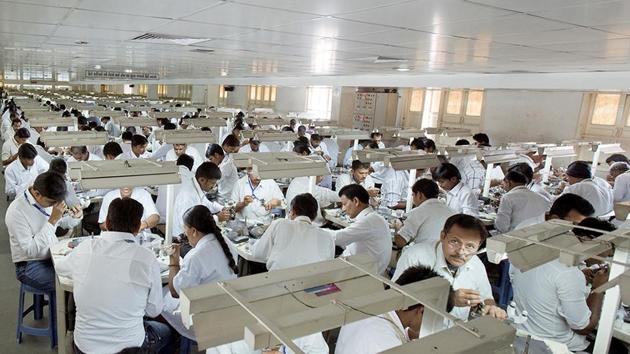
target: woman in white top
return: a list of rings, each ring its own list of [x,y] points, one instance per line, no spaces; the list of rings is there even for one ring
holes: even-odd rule
[[[180,262],[180,244],[173,244],[173,252],[170,257],[168,291],[165,296],[163,316],[181,335],[194,339],[194,333],[183,326],[180,312],[178,299],[182,289],[189,288],[209,283],[236,278],[236,266],[235,261],[219,229],[215,223],[210,211],[206,206],[197,205],[187,210],[183,217],[184,225],[184,231],[192,248]]]

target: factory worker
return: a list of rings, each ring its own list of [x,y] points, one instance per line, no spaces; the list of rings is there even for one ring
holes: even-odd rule
[[[321,208],[325,208],[332,204],[340,201],[338,194],[330,189],[322,187],[318,184],[322,181],[323,176],[316,176],[315,185],[313,186],[311,195],[315,198],[318,204],[316,217],[314,221],[316,225],[320,226],[325,222],[321,214]],[[286,204],[290,205],[295,196],[305,193],[309,193],[309,188],[310,178],[305,176],[306,177],[295,177],[290,183],[286,192]]]
[[[344,155],[343,166],[343,167],[348,168],[350,168],[354,160],[352,155],[354,150],[355,150],[354,145],[351,145],[346,151]],[[359,140],[356,150],[362,150],[366,148],[370,143],[371,141],[367,139],[362,139],[364,140]]]
[[[379,132],[372,132],[370,135],[371,142],[377,144],[378,148],[383,149],[385,148],[385,144],[382,142],[383,134]]]
[[[4,166],[8,165],[14,161],[18,158],[17,153],[19,148],[22,144],[27,143],[30,137],[30,131],[26,128],[19,128],[12,137],[8,137],[5,141],[2,146],[2,165]]]
[[[163,298],[160,266],[153,252],[137,243],[136,238],[141,229],[141,219],[144,213],[142,204],[130,198],[117,198],[110,203],[107,213],[106,229],[100,237],[84,240],[67,256],[56,264],[58,273],[72,279],[74,284],[73,294],[76,304],[76,323],[74,333],[74,341],[75,353],[116,353],[128,348],[142,348],[151,353],[173,353],[169,345],[171,335],[168,325],[143,317],[157,317],[163,310]]]
[[[173,234],[178,235],[184,232],[184,227],[183,216],[187,210],[196,205],[204,205],[210,210],[212,214],[217,214],[219,221],[225,221],[229,219],[229,211],[223,210],[223,206],[215,201],[211,201],[206,197],[206,193],[213,191],[217,185],[217,181],[221,179],[221,173],[219,168],[213,162],[205,162],[198,167],[193,177],[182,178],[181,186],[174,202],[173,219]]]
[[[416,304],[404,309],[394,310],[378,316],[371,316],[362,320],[343,325],[340,330],[335,349],[335,354],[374,354],[386,351],[392,348],[400,346],[413,340],[418,339],[425,307],[421,304]],[[440,276],[428,266],[414,266],[405,270],[396,281],[397,285],[402,286]]]
[[[71,156],[68,158],[67,162],[86,161],[99,161],[103,159],[95,154],[89,152],[87,146],[72,146],[70,149]]]
[[[103,147],[103,154],[104,160],[113,160],[117,158],[119,156],[123,154],[123,153],[121,146],[117,142],[107,142]]]
[[[48,170],[49,164],[42,159],[38,154],[36,149],[32,144],[25,143],[20,146],[17,154],[19,158],[8,165],[4,173],[5,181],[5,193],[10,200],[13,200],[18,194],[18,192],[26,190],[32,181],[34,181],[37,176]]]
[[[365,188],[369,192],[370,197],[376,197],[379,193],[379,189],[374,187],[375,183],[369,173],[370,163],[363,163],[358,160],[353,160],[351,166],[351,171],[347,174],[343,174],[338,177],[336,181],[335,188],[336,191],[340,191],[344,186],[351,184],[358,184]]]
[[[193,166],[194,162],[193,158],[185,154],[181,154],[177,159],[176,164],[178,167],[181,181],[187,180],[191,178],[194,178],[194,174],[191,170]],[[161,185],[157,187],[158,189],[158,193],[157,198],[155,204],[160,216],[160,223],[165,223],[167,205],[166,201],[167,197],[167,185]],[[173,187],[174,198],[176,199],[182,186],[181,182],[179,184],[175,184]]]
[[[323,141],[322,137],[318,134],[312,134],[310,138],[310,146],[312,153],[312,154],[321,156],[322,157],[327,161],[331,161],[331,157],[326,145]]]
[[[605,161],[609,166],[612,166],[613,163],[618,162],[624,162],[628,164],[630,164],[630,162],[626,156],[622,154],[616,153],[615,154],[611,154]]]
[[[108,136],[116,138],[120,136],[122,132],[120,126],[117,124],[115,124],[111,117],[105,116],[106,117],[101,117],[101,123],[104,127],[108,134]]]
[[[355,184],[351,184],[342,188],[339,193],[343,210],[354,222],[344,229],[338,230],[330,230],[334,237],[336,245],[344,248],[343,256],[348,256],[360,254],[368,254],[374,257],[378,261],[377,273],[382,274],[386,269],[391,257],[391,252],[392,244],[390,231],[386,220],[373,209],[369,204],[369,194],[362,186]]]
[[[230,199],[234,188],[237,184],[239,179],[237,170],[232,160],[222,147],[217,144],[213,144],[208,147],[206,154],[206,158],[211,162],[218,166],[221,172],[221,178],[218,182],[218,193],[219,199],[225,202]]]
[[[630,165],[624,162],[614,162],[610,167],[609,171],[608,180],[613,182],[613,199],[615,203],[630,201],[630,173],[628,172],[630,169]]]
[[[547,202],[549,207],[553,199],[551,195],[544,187],[541,182],[534,180],[534,173],[532,168],[526,163],[518,163],[509,167],[508,172],[513,170],[518,172],[524,175],[528,180],[527,188],[543,197]]]
[[[196,149],[191,147],[186,144],[172,144],[172,148],[167,153],[164,159],[166,161],[176,161],[178,157],[184,154],[192,157],[194,161],[192,171],[196,171],[196,170],[205,160],[199,153]]]
[[[420,179],[413,184],[412,191],[413,202],[415,206],[408,214],[403,226],[396,233],[394,240],[397,247],[401,248],[410,243],[431,242],[438,241],[441,231],[446,220],[456,213],[443,202],[437,199],[439,194],[439,187],[434,181],[427,179]]]
[[[234,188],[230,199],[236,201],[235,209],[239,217],[251,220],[259,220],[270,215],[271,209],[280,207],[283,204],[284,196],[277,183],[271,179],[267,179],[263,180],[254,174],[251,168],[248,168],[246,175],[239,179],[237,184]]]
[[[98,218],[98,222],[102,231],[107,231],[105,222],[110,203],[117,198],[130,198],[140,202],[143,206],[143,214],[140,226],[140,230],[150,229],[156,226],[159,221],[159,214],[150,193],[143,188],[137,187],[123,187],[118,189],[114,189],[107,193],[103,198]]]
[[[613,192],[608,183],[604,180],[598,177],[591,177],[590,164],[583,161],[574,161],[568,167],[566,173],[569,185],[564,188],[563,194],[568,193],[576,194],[587,200],[595,209],[595,217],[603,216],[610,213],[613,208]]]
[[[248,144],[243,146],[239,149],[239,153],[261,152],[270,152],[269,148],[264,144],[261,144],[260,141],[250,138]]]
[[[549,204],[545,198],[527,188],[528,178],[519,172],[512,170],[507,173],[502,183],[503,189],[507,191],[501,198],[495,222],[495,227],[497,231],[504,233],[525,226],[541,223],[545,221],[545,213],[549,206]]]
[[[491,147],[488,135],[484,133],[477,133],[472,137],[475,142],[476,147]]]
[[[483,188],[486,173],[486,169],[482,163],[474,156],[470,156],[455,157],[450,158],[449,162],[456,166],[460,172],[462,180],[468,186],[478,195],[480,194]],[[471,144],[465,139],[460,139],[454,144],[457,146],[467,146]]]
[[[194,332],[183,325],[178,299],[182,289],[193,287],[214,282],[227,280],[236,278],[236,266],[234,258],[213,218],[210,210],[205,205],[196,205],[185,211],[182,218],[183,230],[192,248],[184,257],[180,260],[180,244],[172,244],[172,252],[169,263],[168,291],[164,298],[164,308],[162,315],[180,334],[194,340]]]
[[[383,176],[380,192],[382,198],[382,202],[389,208],[394,209],[405,209],[408,190],[409,174],[407,170],[394,170],[391,166],[383,167],[380,175]]]
[[[126,160],[140,158],[148,158],[151,156],[146,150],[148,143],[147,139],[142,135],[136,134],[131,137],[131,148],[129,151],[125,152],[117,157],[117,159],[124,159]]]
[[[439,185],[442,189],[446,191],[446,205],[457,213],[462,213],[474,216],[478,216],[479,208],[477,197],[470,188],[462,182],[461,175],[459,171],[455,165],[448,163],[443,163],[436,169],[436,178]]]
[[[455,294],[450,297],[454,307],[450,313],[463,321],[467,321],[471,308],[480,305],[482,314],[502,319],[506,318],[506,312],[497,306],[493,298],[492,291],[487,275],[485,267],[476,254],[480,247],[487,237],[487,232],[482,222],[472,216],[464,214],[457,214],[447,218],[438,242],[430,242],[420,243],[407,248],[398,261],[395,273],[391,279],[397,280],[407,268],[420,265],[428,267],[450,282]]]
[[[558,197],[554,202],[549,212],[549,219],[562,219],[577,224],[581,222],[585,219],[594,215],[595,210],[591,203],[579,195],[569,193],[565,193]]]

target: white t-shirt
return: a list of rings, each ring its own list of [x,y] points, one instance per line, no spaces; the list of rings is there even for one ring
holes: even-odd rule
[[[132,190],[131,198],[137,201],[142,204],[144,208],[142,217],[142,221],[146,220],[152,215],[159,215],[159,214],[151,196],[151,194],[142,188],[137,187]],[[100,224],[105,222],[108,212],[109,206],[113,200],[120,197],[120,189],[114,189],[106,194],[103,198],[100,211],[99,212],[98,223]]]
[[[358,184],[362,186],[366,189],[374,188],[375,182],[369,174],[366,178],[362,183],[357,183],[354,179],[352,172],[347,174],[343,174],[338,177],[335,184],[335,191],[339,191],[345,186],[351,184]]]
[[[257,187],[253,187],[250,182],[249,177],[246,175],[238,180],[237,184],[232,192],[231,199],[239,203],[243,201],[246,196],[251,196],[254,198],[253,202],[246,206],[238,213],[241,217],[253,220],[269,215],[270,211],[266,210],[264,204],[274,199],[284,200],[284,196],[277,183],[273,180],[261,180]]]
[[[342,326],[338,338],[336,345],[335,354],[372,354],[379,353],[398,346],[402,345],[410,340],[407,333],[395,311],[391,311],[386,314],[378,316],[374,316]]]
[[[515,229],[520,226],[526,226],[544,222],[546,212],[549,207],[548,201],[539,194],[530,190],[525,186],[520,186],[514,188],[502,196],[495,221],[495,227],[499,232],[504,233]]]
[[[321,225],[324,221],[320,209],[328,206],[333,203],[341,201],[337,193],[327,188],[322,187],[314,184],[312,193],[311,193],[318,203],[317,218],[315,219],[315,223]],[[308,193],[309,185],[309,177],[295,177],[291,182],[286,192],[286,200],[287,208],[290,209],[292,200],[298,195],[301,194]]]
[[[585,179],[572,185],[567,186],[564,190],[562,194],[572,193],[580,196],[590,202],[595,210],[594,217],[597,217],[605,215],[612,211],[613,207],[613,196],[610,186],[604,187],[594,179]]]
[[[615,179],[613,190],[614,199],[614,203],[617,203],[626,201],[630,201],[630,173],[626,172],[617,176]]]
[[[408,242],[413,242],[417,243],[424,242],[433,242],[438,241],[445,222],[450,217],[456,213],[443,202],[434,198],[432,198],[425,201],[421,204],[413,209],[409,212],[403,226],[397,233]]]
[[[452,209],[457,213],[461,213],[470,215],[474,216],[478,216],[479,212],[478,200],[476,194],[466,185],[460,181],[456,186],[447,192],[446,202],[448,206]]]

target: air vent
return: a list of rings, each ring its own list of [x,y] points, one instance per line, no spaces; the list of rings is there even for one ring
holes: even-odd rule
[[[205,49],[198,48],[190,50],[190,52],[197,53],[207,54],[211,54],[214,53],[214,50],[210,49]]]
[[[173,44],[186,45],[190,45],[203,42],[210,40],[209,38],[204,38],[185,36],[170,35],[166,34],[152,33],[146,33],[131,39],[133,41],[138,41],[152,43]]]

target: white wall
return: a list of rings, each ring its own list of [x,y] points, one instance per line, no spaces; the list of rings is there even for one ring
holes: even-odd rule
[[[532,141],[553,143],[576,138],[578,130],[580,112],[583,92],[574,91],[540,91],[518,90],[486,90],[481,130],[490,136],[492,145],[514,142]]]
[[[274,111],[283,114],[290,112],[304,112],[306,109],[307,91],[307,87],[277,87],[276,94],[276,101]]]
[[[248,86],[234,86],[234,91],[229,92],[227,98],[227,106],[240,107],[246,109],[248,101],[248,96],[247,98],[248,90]]]

